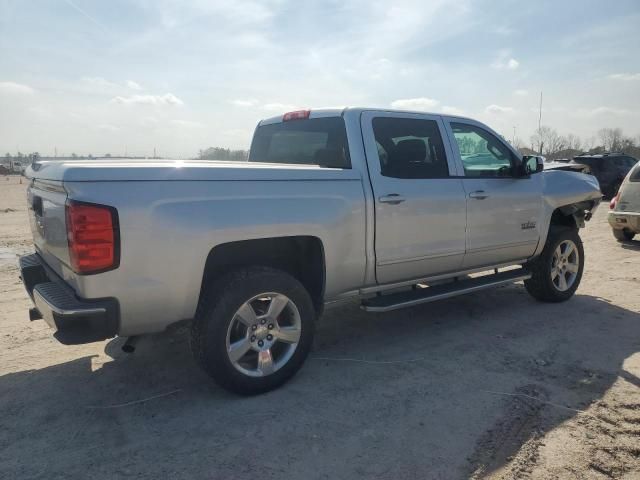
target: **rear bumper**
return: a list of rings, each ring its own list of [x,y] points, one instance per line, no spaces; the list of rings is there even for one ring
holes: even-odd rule
[[[640,213],[633,212],[613,211],[610,210],[608,213],[608,221],[612,228],[617,229],[626,229],[634,232],[635,233],[640,233]]]
[[[21,257],[19,261],[22,281],[35,306],[30,313],[31,319],[42,318],[55,331],[54,337],[62,343],[68,345],[89,343],[113,337],[117,334],[119,319],[119,307],[117,301],[111,298],[86,300],[76,297],[74,290],[49,269],[38,254],[32,254]]]

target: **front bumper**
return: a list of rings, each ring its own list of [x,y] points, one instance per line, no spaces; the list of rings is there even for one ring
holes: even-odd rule
[[[636,212],[628,212],[613,210],[608,211],[608,221],[612,228],[617,229],[626,229],[636,233],[640,233],[640,213]]]
[[[117,301],[111,298],[86,300],[77,297],[73,289],[48,268],[38,253],[24,256],[19,259],[21,278],[25,287],[35,306],[30,312],[30,319],[42,318],[55,331],[54,336],[57,340],[66,345],[71,345],[89,343],[113,337],[117,334],[119,319],[119,307]]]

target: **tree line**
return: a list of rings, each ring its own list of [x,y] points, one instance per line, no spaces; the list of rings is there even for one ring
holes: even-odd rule
[[[232,150],[227,148],[217,147],[210,147],[203,150],[199,150],[198,159],[203,160],[218,160],[241,161],[247,161],[249,153],[247,150]]]
[[[586,138],[582,138],[573,134],[563,135],[559,134],[557,130],[548,126],[541,126],[530,138],[530,150],[521,139],[515,138],[511,142],[514,147],[522,151],[526,150],[543,155],[549,159],[570,158],[581,153],[595,154],[609,152],[623,152],[640,159],[640,135],[633,137],[625,135],[621,128],[601,128],[596,135]]]

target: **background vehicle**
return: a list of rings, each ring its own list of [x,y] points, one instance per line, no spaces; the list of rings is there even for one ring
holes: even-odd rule
[[[608,214],[608,220],[613,230],[614,237],[619,241],[632,240],[636,234],[640,234],[640,163],[637,163],[631,170],[623,182],[617,194],[612,200],[610,204],[610,210]]]
[[[35,163],[27,173],[34,180],[28,192],[31,224],[37,253],[21,259],[22,278],[37,307],[31,317],[43,316],[63,343],[81,343],[118,335],[131,336],[160,331],[178,320],[193,319],[192,346],[196,359],[222,386],[239,393],[258,393],[277,387],[298,371],[310,349],[315,321],[325,306],[357,297],[366,311],[383,312],[521,280],[536,299],[554,302],[568,300],[578,287],[585,261],[578,232],[602,196],[594,177],[573,172],[544,171],[539,159],[524,159],[487,126],[471,119],[432,114],[351,108],[292,112],[260,122],[254,135],[248,162],[97,160]]]
[[[578,164],[583,164],[589,166],[593,175],[598,179],[603,194],[608,197],[613,197],[618,191],[623,180],[629,171],[639,160],[623,153],[605,153],[603,154],[585,154],[574,157],[574,162]]]
[[[568,159],[558,159],[551,161],[545,160],[543,156],[538,158],[543,158],[544,166],[544,170],[561,170],[578,172],[588,174],[592,173],[590,168],[588,165],[572,162]]]

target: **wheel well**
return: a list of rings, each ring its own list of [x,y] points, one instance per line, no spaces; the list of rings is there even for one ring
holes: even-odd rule
[[[292,236],[239,241],[227,243],[216,246],[209,252],[205,266],[200,294],[202,298],[203,291],[217,278],[221,275],[241,267],[256,266],[265,266],[282,270],[292,275],[303,284],[309,293],[316,309],[320,313],[323,307],[325,280],[325,271],[324,252],[321,240],[317,237],[307,236]]]
[[[591,211],[594,207],[596,201],[589,201],[589,200],[567,205],[555,209],[551,217],[550,226],[563,226],[577,229],[585,227],[585,221],[591,219]]]
[[[561,210],[563,209],[557,208],[553,213],[551,217],[550,226],[564,226],[572,228],[578,228],[574,215],[571,213],[566,213]]]

